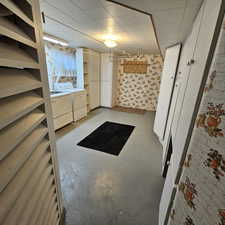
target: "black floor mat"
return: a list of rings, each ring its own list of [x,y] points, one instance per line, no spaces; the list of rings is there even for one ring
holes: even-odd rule
[[[77,144],[77,145],[88,148],[96,150],[115,155],[119,155],[122,149],[132,132],[135,127],[130,125],[121,124],[107,121],[99,127],[89,135]]]

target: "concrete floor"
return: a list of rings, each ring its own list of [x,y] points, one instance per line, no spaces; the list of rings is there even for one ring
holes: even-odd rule
[[[148,112],[143,115],[113,111],[108,109],[98,109],[91,113],[88,119],[82,122],[78,125],[70,125],[57,132],[57,142],[62,188],[67,212],[66,217],[66,225],[158,225],[158,210],[160,198],[164,181],[160,175],[161,157],[162,151],[161,146],[152,131],[153,127],[154,116],[153,112]],[[106,121],[110,121],[133,125],[136,127],[127,142],[119,156],[115,156],[108,154],[76,146],[77,143]]]

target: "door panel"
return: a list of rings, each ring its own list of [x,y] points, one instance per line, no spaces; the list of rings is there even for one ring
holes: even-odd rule
[[[181,47],[180,43],[179,45],[174,46],[167,49],[163,68],[162,77],[160,88],[160,91],[155,120],[154,125],[154,130],[155,132],[158,136],[161,141],[163,140],[169,111],[171,101],[171,97],[173,90],[176,73],[179,56]]]
[[[174,119],[171,128],[171,133],[173,141],[175,137],[178,123],[179,123],[180,115],[183,104],[183,101],[190,73],[190,69],[191,67],[187,65],[188,61],[193,58],[194,53],[196,46],[197,40],[199,33],[202,17],[203,15],[204,5],[200,10],[193,25],[193,27],[191,33],[186,40],[184,45],[183,48],[179,67],[178,71],[178,75],[180,80],[180,88],[177,101],[176,108],[174,114]]]
[[[100,106],[100,82],[98,81],[91,81],[90,84],[90,109],[92,109],[96,108]]]
[[[175,153],[173,157],[173,173],[177,174],[180,166],[180,162],[184,153],[186,146],[187,141],[188,143],[188,133],[193,119],[192,117],[195,109],[195,105],[198,99],[198,95],[204,74],[204,72],[208,57],[213,37],[221,4],[221,0],[217,0],[213,1],[207,0],[205,2],[204,11],[203,15],[199,34],[195,51],[194,56],[195,63],[191,65],[191,68],[183,105],[181,112],[180,119],[177,130],[174,143],[174,151]]]

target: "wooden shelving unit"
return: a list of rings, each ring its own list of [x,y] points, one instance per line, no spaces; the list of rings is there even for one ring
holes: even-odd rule
[[[43,35],[41,27],[41,18],[39,0],[0,0],[0,119],[0,141],[1,145],[0,154],[0,224],[14,224],[21,225],[28,224],[32,225],[43,224],[54,225],[59,224],[62,213],[62,201],[59,178],[55,141],[50,103],[50,99],[43,41]]]
[[[78,86],[79,88],[83,88],[86,90],[87,98],[87,112],[91,111],[90,110],[89,105],[90,98],[88,97],[90,96],[89,93],[90,88],[89,87],[90,82],[89,71],[89,49],[85,48],[78,48],[76,51],[77,72],[78,82]]]
[[[33,27],[35,27],[34,23],[21,9],[14,1],[10,0],[1,0],[0,3],[6,8],[14,14],[21,18],[23,21]]]
[[[36,109],[29,114],[18,120],[13,124],[11,124],[5,128],[0,131],[0,141],[2,148],[2,150],[0,154],[0,160],[2,159],[15,147],[38,125],[46,118],[45,114],[40,110]],[[18,131],[22,131],[23,132],[18,132]]]
[[[3,17],[0,17],[0,31],[3,35],[18,41],[31,47],[35,48],[37,47],[36,43],[32,40],[30,36],[25,33],[25,32],[12,22],[8,19]]]
[[[31,68],[38,69],[39,67],[39,66],[38,62],[23,49],[20,48],[16,45],[9,43],[0,42],[0,66],[10,67],[17,68],[22,68],[20,69],[27,68]]]
[[[42,87],[42,83],[38,77],[37,77],[28,71],[27,70],[23,70],[4,68],[0,68],[0,74],[2,74],[2,76],[0,76],[0,96],[1,98],[21,93],[32,90],[37,89]],[[9,85],[13,83],[15,85]]]
[[[16,177],[8,184],[7,188],[3,190],[0,196],[0,198],[1,204],[5,207],[0,207],[0,220],[2,220],[4,216],[12,208],[18,197],[22,193],[23,193],[24,188],[26,190],[32,189],[35,184],[36,181],[40,179],[41,176],[44,171],[45,167],[51,156],[49,152],[45,151],[47,150],[49,146],[49,142],[45,139],[44,139],[32,154],[30,158],[18,172]]]
[[[6,157],[3,161],[0,166],[1,170],[0,175],[1,182],[0,187],[0,191],[2,191],[5,187],[8,184],[18,171],[19,169],[29,157],[47,133],[47,128],[42,125],[40,125],[26,138],[10,153],[10,157]]]
[[[1,119],[0,124],[0,128],[2,128],[6,126],[12,122],[18,119],[44,103],[44,99],[40,96],[34,92],[28,92],[18,95],[14,95],[6,98],[0,99],[0,109],[1,107],[0,114]]]
[[[88,49],[84,49],[83,52],[84,64],[83,62],[84,72],[84,87],[86,91],[87,95],[87,112],[90,112],[90,97],[89,99],[90,93],[89,94],[90,90],[90,76],[88,66],[89,68],[89,51]]]

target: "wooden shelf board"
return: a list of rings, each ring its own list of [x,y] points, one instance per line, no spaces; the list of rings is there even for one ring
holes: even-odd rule
[[[32,154],[36,148],[41,142],[44,138],[47,133],[48,133],[48,128],[43,125],[39,125],[35,130],[18,145],[14,150],[1,161],[0,168],[0,181],[1,179],[0,188],[0,192],[4,189],[15,175],[28,159]]]
[[[0,125],[0,129],[1,129],[11,123],[28,113],[37,107],[44,103],[44,99],[35,93],[33,92],[28,92],[22,94],[0,99],[0,109],[1,107],[0,114],[0,119],[1,117]]]
[[[53,208],[51,210],[47,223],[44,225],[50,225],[55,224],[54,221],[57,210],[57,208],[56,203]]]
[[[6,97],[17,94],[35,89],[42,87],[42,83],[36,78],[32,74],[25,70],[12,69],[6,68],[0,68],[0,75],[1,73],[0,80],[0,98]]]
[[[0,6],[0,16],[9,16],[14,14],[8,9],[1,5]]]
[[[43,221],[42,223],[45,214],[46,214],[47,211],[49,206],[53,204],[54,204],[54,199],[55,201],[56,196],[54,192],[54,188],[52,191],[52,193],[50,193],[47,197],[44,202],[42,202],[41,208],[39,207],[37,211],[36,209],[36,213],[33,219],[30,223],[29,225],[34,225],[43,224]]]
[[[37,47],[35,42],[22,30],[16,25],[14,23],[3,17],[0,17],[0,34],[8,37],[23,43],[34,48],[36,48]]]
[[[46,117],[44,113],[38,109],[35,109],[35,110],[18,120],[1,130],[0,131],[0,141],[2,149],[0,153],[0,160],[1,160],[15,147],[36,127],[43,121]]]
[[[24,224],[29,224],[29,222],[27,223],[27,220],[30,219],[30,213],[33,209],[34,206],[40,197],[42,193],[42,191],[43,193],[47,187],[48,189],[52,180],[52,175],[50,174],[52,169],[52,166],[48,166],[44,171],[44,172],[38,181],[36,179],[36,185],[32,187],[32,189],[27,190],[27,186],[26,189],[26,193],[25,190],[23,192],[15,203],[13,207],[7,215],[4,221],[5,224],[15,224],[19,225]],[[23,206],[25,207],[20,207]]]
[[[0,0],[0,3],[3,5],[19,17],[25,22],[31,26],[34,27],[34,24],[32,20],[28,18],[28,17],[15,3],[11,0]]]
[[[34,212],[40,200],[41,200],[44,194],[44,198],[46,198],[46,193],[48,194],[52,187],[53,179],[54,181],[52,174],[50,174],[45,181],[43,178],[43,182],[40,182],[39,187],[39,188],[37,187],[34,193],[30,196],[29,203],[26,207],[26,211],[23,210],[21,213],[23,215],[20,215],[21,221],[18,225],[29,224],[31,223],[28,221],[32,221]]]
[[[9,44],[2,42],[0,44],[0,66],[8,67],[23,68],[32,68],[37,69],[39,68],[39,64],[28,54],[23,50],[17,46],[15,45]]]
[[[50,211],[54,206],[57,199],[57,197],[54,193],[54,195],[50,201],[50,203],[49,201],[47,207],[46,211],[42,214],[42,218],[41,216],[40,219],[36,225],[43,225],[47,219],[48,218],[49,218]]]
[[[55,187],[56,186],[51,185],[51,182],[49,185],[49,188],[45,189],[36,203],[36,206],[35,204],[31,217],[32,215],[32,219],[30,219],[29,225],[35,225],[40,218],[40,212],[41,212],[44,205],[52,199],[50,198],[54,195]],[[52,176],[51,180],[53,178]]]
[[[51,156],[47,151],[47,147],[48,148],[50,144],[48,140],[44,139],[38,146],[33,153],[29,159],[18,172],[14,179],[9,183],[6,189],[4,189],[0,196],[0,203],[1,201],[0,210],[0,223],[2,223],[2,221],[9,210],[14,206],[15,202],[17,199],[21,194],[27,187],[28,190],[34,186],[36,181],[39,180],[42,175]]]
[[[26,0],[31,6],[32,6],[32,0]]]

